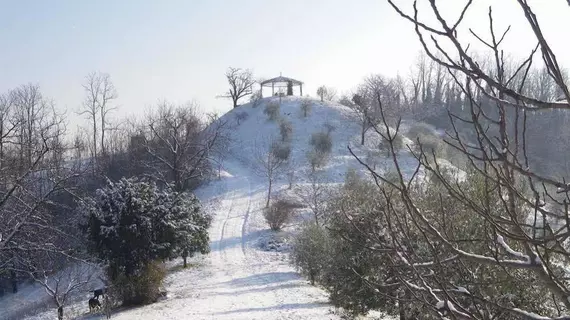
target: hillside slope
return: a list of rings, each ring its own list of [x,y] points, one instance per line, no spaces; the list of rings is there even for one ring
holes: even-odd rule
[[[327,303],[327,294],[319,288],[310,285],[290,265],[286,254],[266,249],[265,243],[277,235],[269,230],[261,213],[265,203],[267,184],[265,179],[254,174],[256,148],[267,147],[266,141],[279,138],[278,124],[267,120],[267,116],[263,112],[266,105],[279,98],[266,98],[255,108],[247,104],[228,112],[222,119],[236,124],[232,131],[233,140],[229,147],[230,156],[224,161],[222,177],[195,191],[204,204],[214,214],[214,222],[210,232],[212,253],[203,260],[203,266],[191,270],[178,272],[169,276],[167,287],[170,296],[165,300],[149,306],[119,313],[116,319],[340,319],[333,307]],[[370,134],[368,146],[358,147],[360,126],[352,119],[350,110],[342,106],[314,102],[310,114],[306,119],[300,115],[300,98],[291,97],[281,100],[281,117],[290,120],[293,126],[291,161],[295,163],[297,174],[296,183],[302,183],[310,169],[306,159],[306,152],[310,150],[309,139],[312,133],[322,129],[327,124],[332,125],[333,151],[329,161],[323,171],[330,183],[341,183],[348,168],[362,168],[350,154],[346,145],[354,146],[357,153],[363,157],[369,150],[377,148],[377,140]],[[286,188],[287,182],[282,176],[275,185],[275,192]],[[291,225],[278,235],[285,236],[297,226]],[[237,125],[236,116],[240,112],[245,119]]]
[[[331,134],[333,145],[333,149],[327,165],[320,171],[328,177],[330,183],[342,181],[347,170],[352,169],[360,170],[364,169],[349,152],[348,146],[350,146],[355,154],[364,161],[369,153],[373,154],[378,153],[378,146],[381,140],[374,130],[368,130],[364,146],[360,146],[360,137],[361,127],[352,110],[339,104],[311,100],[311,110],[307,117],[303,117],[300,104],[303,98],[295,97],[283,97],[280,103],[280,120],[290,121],[293,127],[290,144],[292,148],[290,160],[294,165],[301,183],[310,171],[310,166],[307,159],[307,154],[312,148],[309,143],[311,134],[331,128]],[[253,107],[250,103],[244,105],[225,114],[221,119],[236,123],[236,115],[247,113],[247,118],[236,125],[232,135],[234,138],[230,150],[233,157],[249,168],[255,167],[255,155],[258,148],[267,148],[268,140],[280,140],[279,121],[269,121],[264,112],[265,107],[272,103],[279,103],[279,98],[274,97],[262,99],[257,107]],[[380,170],[389,170],[390,162],[380,157],[376,159]],[[402,157],[402,161],[416,161],[407,157]],[[411,140],[405,139],[405,144],[411,144]],[[413,166],[403,166],[411,169]]]
[[[294,233],[302,216],[298,217],[280,233],[269,231],[262,214],[267,192],[267,180],[254,174],[255,156],[258,148],[267,148],[270,140],[279,138],[279,128],[277,122],[268,121],[263,109],[268,103],[277,102],[279,98],[264,98],[257,107],[246,104],[227,113],[220,119],[235,124],[231,132],[232,140],[227,150],[229,155],[224,161],[221,176],[199,188],[196,193],[206,208],[213,216],[213,224],[210,231],[211,251],[210,255],[195,257],[191,262],[193,267],[185,270],[180,268],[181,260],[169,263],[170,272],[164,284],[169,294],[166,298],[154,304],[138,308],[117,311],[113,318],[120,319],[340,319],[334,308],[327,303],[327,294],[319,288],[309,285],[307,280],[298,275],[288,261],[288,256],[266,243],[279,239],[286,249],[287,235]],[[306,155],[311,148],[309,141],[312,133],[330,128],[333,146],[331,155],[325,167],[321,169],[327,183],[333,184],[342,183],[345,173],[351,168],[358,170],[365,170],[350,153],[347,146],[351,145],[356,155],[364,159],[370,152],[376,152],[378,159],[377,167],[383,171],[391,168],[378,152],[379,137],[372,132],[368,132],[365,146],[360,146],[360,125],[352,116],[352,112],[344,106],[314,101],[308,117],[303,117],[300,110],[300,97],[287,97],[282,99],[280,110],[281,118],[290,121],[293,127],[291,139],[291,162],[295,171],[295,185],[305,183],[310,169]],[[86,299],[69,309],[76,310],[75,317],[83,319],[100,319],[101,315],[87,315]],[[287,188],[286,178],[282,174],[274,186],[275,194]],[[29,318],[34,319],[56,319],[54,309]],[[414,161],[411,157],[403,155],[404,169],[414,170]],[[238,125],[235,117],[239,114],[242,119]]]

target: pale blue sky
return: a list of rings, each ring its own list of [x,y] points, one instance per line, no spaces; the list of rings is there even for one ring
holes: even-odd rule
[[[317,85],[325,84],[343,91],[352,88],[367,74],[376,73],[395,75],[398,71],[405,73],[420,49],[411,25],[399,18],[384,0],[224,0],[114,0],[93,1],[81,0],[0,0],[0,88],[2,92],[26,82],[38,83],[45,95],[53,99],[61,109],[74,111],[80,106],[83,95],[81,84],[85,75],[93,71],[109,72],[119,94],[120,115],[139,113],[163,98],[180,104],[195,99],[206,110],[227,111],[230,107],[230,101],[214,98],[226,89],[224,73],[228,66],[251,68],[257,77],[268,78],[282,74],[304,81],[306,86],[304,91],[314,96]],[[541,10],[552,17],[562,17],[563,20],[547,19],[554,37],[566,39],[570,14],[565,0],[548,0],[549,6],[541,5]],[[468,23],[486,28],[486,4],[499,4],[498,0],[483,0]],[[530,45],[523,29],[513,35],[514,51],[523,50]],[[504,6],[506,11],[515,23],[520,22],[520,8]],[[451,8],[460,0],[440,0]],[[559,46],[564,53],[569,53],[565,39]],[[412,1],[399,1],[409,8]],[[501,7],[505,3],[514,0],[500,0]],[[569,54],[561,58],[568,61]],[[547,1],[534,1],[543,4]]]

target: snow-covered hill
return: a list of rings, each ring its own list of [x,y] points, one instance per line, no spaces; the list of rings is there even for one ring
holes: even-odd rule
[[[360,137],[361,127],[352,110],[340,104],[311,100],[311,110],[306,118],[303,116],[300,105],[303,98],[297,97],[282,97],[280,104],[280,118],[292,122],[293,129],[290,143],[292,148],[290,161],[294,162],[301,183],[310,171],[310,167],[306,155],[311,149],[309,142],[312,133],[320,131],[326,131],[327,127],[332,129],[331,135],[333,143],[332,155],[326,165],[321,171],[328,177],[330,183],[343,181],[345,172],[350,169],[362,170],[363,168],[350,153],[346,146],[350,146],[358,157],[365,161],[369,153],[377,153],[381,138],[372,130],[367,131],[364,147],[360,145]],[[269,121],[264,111],[266,105],[272,103],[279,103],[279,97],[263,98],[256,108],[248,103],[225,114],[222,119],[236,123],[233,133],[234,140],[230,149],[234,159],[240,161],[243,166],[252,168],[255,164],[254,156],[258,147],[266,147],[269,138],[280,139],[278,121]],[[379,170],[390,170],[389,161],[379,157]],[[247,117],[237,126],[236,115],[247,113]],[[407,161],[416,162],[410,157],[403,156],[401,160],[407,163]],[[413,144],[409,139],[404,139],[406,144]],[[412,169],[413,165],[403,167]]]
[[[195,192],[215,219],[210,231],[211,253],[204,257],[197,257],[192,261],[193,267],[188,269],[180,269],[181,260],[168,263],[171,270],[166,280],[167,298],[145,307],[117,311],[113,319],[341,319],[333,307],[328,304],[326,292],[317,287],[309,285],[307,280],[301,277],[288,262],[288,255],[274,250],[267,250],[267,241],[274,238],[285,239],[297,226],[291,225],[278,235],[269,230],[261,213],[265,203],[267,180],[255,175],[253,171],[256,149],[266,147],[270,137],[280,139],[278,123],[267,120],[264,110],[268,103],[279,101],[276,97],[262,99],[257,107],[246,104],[228,112],[220,119],[234,124],[231,134],[232,140],[228,149],[229,156],[224,160],[221,178],[210,181]],[[332,128],[333,149],[327,164],[322,170],[326,183],[336,184],[343,182],[346,171],[352,169],[365,170],[350,153],[347,146],[351,146],[356,155],[365,159],[369,153],[378,152],[379,137],[370,130],[364,146],[360,146],[360,125],[354,117],[350,109],[340,105],[313,101],[311,111],[307,117],[303,117],[300,109],[301,97],[284,97],[280,104],[280,117],[292,123],[291,159],[296,172],[295,184],[305,183],[310,169],[306,155],[311,148],[309,141],[312,133]],[[87,298],[68,309],[77,311],[74,316],[84,319],[97,319],[103,316],[87,315]],[[276,193],[287,188],[287,180],[282,175],[273,187]],[[413,170],[415,160],[403,153],[402,157],[404,169]],[[32,317],[36,319],[56,319],[55,309]],[[389,171],[389,162],[378,155],[376,168]],[[237,117],[242,118],[237,125]]]

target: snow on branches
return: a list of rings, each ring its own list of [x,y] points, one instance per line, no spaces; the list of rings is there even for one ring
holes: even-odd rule
[[[170,259],[179,256],[187,257],[195,252],[207,252],[209,248],[207,230],[211,222],[211,217],[204,213],[197,198],[192,194],[184,192],[175,192],[169,187],[161,190],[154,184],[124,178],[117,182],[109,181],[107,187],[98,190],[96,197],[85,202],[81,209],[86,213],[88,236],[91,242],[93,250],[115,270],[126,275],[135,274],[152,261],[158,259]]]

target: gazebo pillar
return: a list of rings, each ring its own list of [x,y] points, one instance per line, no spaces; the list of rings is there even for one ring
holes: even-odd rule
[[[300,84],[300,96],[303,96],[302,84]]]

